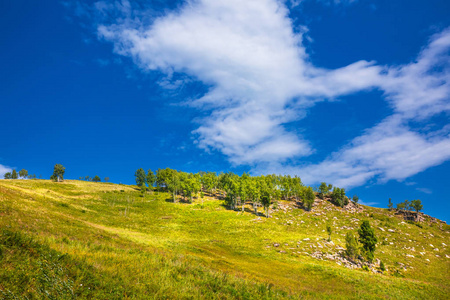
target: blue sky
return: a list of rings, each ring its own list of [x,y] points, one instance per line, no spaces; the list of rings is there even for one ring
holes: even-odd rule
[[[189,172],[204,170],[245,172],[256,174],[278,173],[299,175],[305,183],[313,185],[326,181],[346,188],[349,195],[358,194],[364,203],[386,208],[388,197],[397,203],[407,199],[422,199],[426,213],[448,221],[450,208],[447,188],[450,171],[450,98],[450,2],[442,0],[420,1],[322,0],[192,1],[28,1],[0,1],[0,67],[0,112],[0,175],[14,168],[22,169],[49,179],[54,163],[65,165],[67,178],[90,176],[110,177],[111,181],[132,184],[134,171],[139,167],[155,169],[168,167]]]

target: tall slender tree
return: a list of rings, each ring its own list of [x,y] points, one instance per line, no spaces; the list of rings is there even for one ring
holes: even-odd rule
[[[147,175],[146,180],[149,188],[152,189],[154,188],[154,185],[156,181],[156,176],[152,171],[150,168],[147,172]]]
[[[140,187],[146,183],[146,175],[145,171],[141,168],[139,168],[135,173],[135,177],[136,185]]]

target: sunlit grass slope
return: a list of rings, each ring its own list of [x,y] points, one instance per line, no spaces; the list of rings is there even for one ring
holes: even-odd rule
[[[404,222],[387,210],[367,207],[360,213],[347,212],[324,201],[309,212],[286,205],[286,209],[274,213],[272,218],[257,217],[248,210],[243,213],[226,209],[222,201],[206,197],[204,205],[197,201],[192,204],[170,202],[170,196],[164,193],[149,193],[144,197],[132,186],[67,180],[61,183],[39,180],[0,180],[0,298],[11,299],[83,299],[269,299],[310,298],[373,299],[380,298],[403,299],[445,299],[449,296],[450,252],[446,244],[450,244],[450,229],[448,225],[426,223],[419,226]],[[368,219],[380,240],[374,256],[384,262],[389,271],[382,274],[347,268],[334,261],[314,259],[310,254],[319,251],[332,254],[345,245],[344,236],[348,230],[356,231],[361,221]],[[332,224],[334,245],[326,242],[325,225]]]

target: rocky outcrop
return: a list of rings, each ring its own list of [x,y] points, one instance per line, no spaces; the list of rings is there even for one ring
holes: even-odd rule
[[[396,210],[395,214],[398,216],[402,217],[404,220],[408,221],[419,222],[423,222],[427,221],[430,223],[437,223],[446,224],[446,222],[430,216],[422,213],[420,212],[416,212],[401,210]]]

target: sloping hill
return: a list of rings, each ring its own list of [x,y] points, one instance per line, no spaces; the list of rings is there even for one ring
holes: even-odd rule
[[[338,298],[446,299],[450,291],[448,286],[450,270],[450,227],[440,222],[409,223],[388,210],[362,206],[352,210],[341,209],[326,201],[317,201],[311,213],[298,208],[295,203],[282,201],[270,218],[254,215],[250,206],[244,213],[227,209],[220,200],[206,197],[204,204],[171,203],[169,194],[153,192],[140,198],[140,192],[132,186],[66,180],[61,183],[39,180],[0,180],[0,298],[15,299],[23,297],[63,299],[80,298],[101,299],[146,298],[167,299],[184,298],[231,299]],[[365,271],[342,257],[346,231],[356,231],[362,220],[369,220],[379,240],[374,257],[385,264],[388,271],[379,274],[376,264],[372,271]],[[331,243],[327,241],[326,224],[330,224],[333,230]]]

